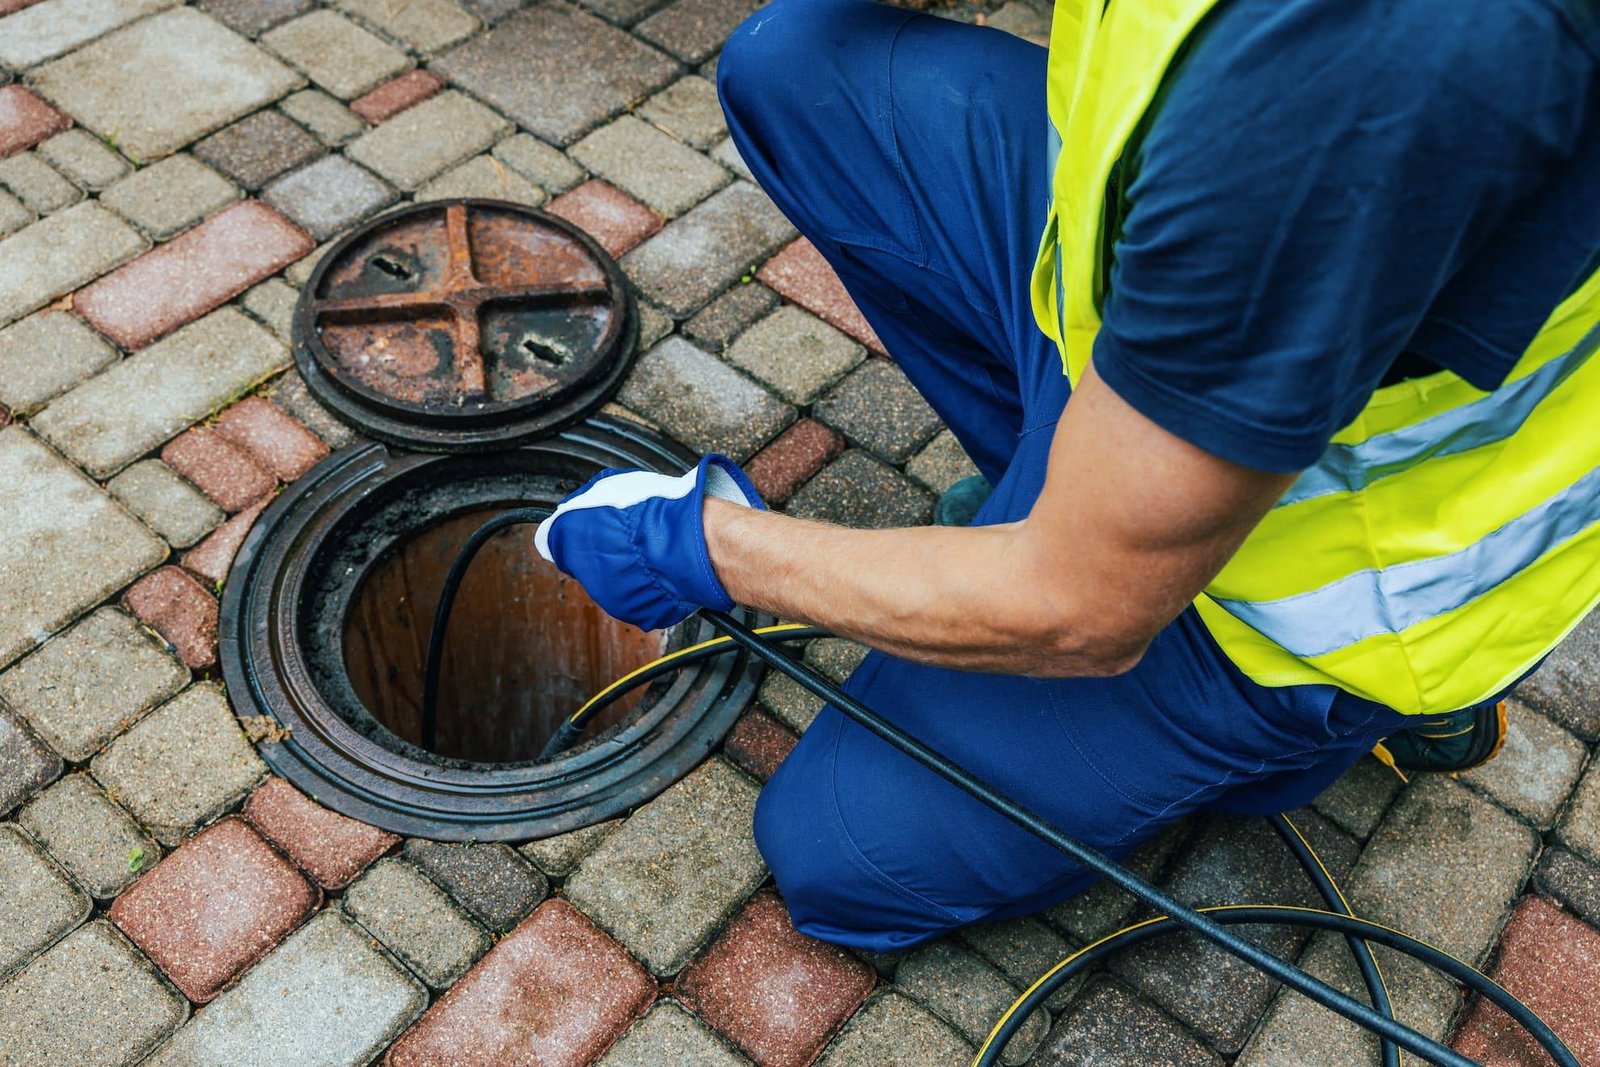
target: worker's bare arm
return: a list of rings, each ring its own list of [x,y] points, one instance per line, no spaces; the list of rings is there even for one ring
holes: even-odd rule
[[[1294,477],[1252,470],[1212,456],[1164,430],[1128,406],[1089,368],[1056,428],[1045,487],[1026,520],[997,527],[852,530],[709,501],[705,513],[707,539],[716,572],[733,598],[787,618],[813,622],[872,646],[920,661],[961,668],[1046,676],[1114,675],[1134,665],[1156,633],[1178,614],[1219,570]]]

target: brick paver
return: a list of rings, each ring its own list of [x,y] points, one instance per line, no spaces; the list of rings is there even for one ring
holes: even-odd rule
[[[348,156],[400,188],[410,190],[457,163],[488,148],[512,127],[494,112],[456,90],[448,90],[409,108],[352,142],[346,149]]]
[[[1527,897],[1519,904],[1501,939],[1499,960],[1490,976],[1547,1022],[1581,1063],[1600,1061],[1600,1018],[1595,1011],[1594,991],[1600,987],[1600,933],[1540,897]],[[1480,1000],[1473,1005],[1452,1045],[1465,1054],[1492,1067],[1532,1067],[1550,1062],[1545,1053],[1499,1008]]]
[[[326,890],[345,888],[364,868],[401,841],[398,836],[324,808],[282,779],[273,776],[251,794],[242,812],[252,825],[312,876]]]
[[[90,200],[34,223],[0,242],[0,324],[7,323],[41,307],[65,293],[118,266],[145,248],[145,239],[98,203]]]
[[[117,354],[101,337],[70,313],[49,310],[36,313],[0,331],[0,401],[16,414],[26,416],[57,395],[100,370],[117,358]]]
[[[1490,763],[1462,773],[1462,780],[1479,789],[1507,808],[1541,828],[1550,827],[1578,779],[1588,754],[1582,742],[1553,722],[1516,701],[1508,703],[1509,733],[1499,753]]]
[[[406,860],[392,858],[379,861],[345,892],[340,903],[345,912],[362,925],[433,989],[447,988],[490,948],[491,940],[437,885]]]
[[[407,0],[402,5],[386,0],[335,0],[339,7],[422,53],[431,53],[455,43],[474,33],[480,26],[479,21],[451,0]]]
[[[1563,843],[1592,860],[1600,861],[1600,762],[1593,762],[1574,793],[1558,828],[1558,835]]]
[[[376,36],[337,12],[325,9],[312,11],[270,30],[260,38],[261,44],[303,72],[317,85],[335,96],[346,100],[359,96],[406,68],[410,63],[404,51]]]
[[[764,782],[775,772],[778,766],[797,742],[797,737],[771,716],[756,707],[744,714],[729,733],[724,745],[724,753],[731,762],[759,781]]]
[[[181,557],[182,566],[214,588],[219,588],[226,578],[236,555],[253,525],[271,501],[270,495],[261,498],[252,506],[240,511],[221,525],[196,546]]]
[[[96,921],[75,931],[4,986],[0,986],[0,1048],[6,1051],[8,1067],[58,1067],[62,1064],[90,1064],[123,1067],[139,1062],[156,1044],[186,1018],[190,1005],[153,971],[147,960],[109,923]]]
[[[1066,1067],[1091,1063],[1101,1067],[1143,1067],[1148,1064],[1162,1064],[1171,1067],[1222,1067],[1224,1061],[1183,1030],[1178,1023],[1116,981],[1100,980],[1056,1023],[1032,1062],[1037,1067]]]
[[[746,471],[769,506],[779,506],[787,502],[797,489],[809,480],[829,462],[844,451],[845,443],[841,434],[810,418],[802,418],[787,429],[746,464]]]
[[[488,153],[478,155],[432,179],[417,190],[415,198],[418,202],[448,198],[483,198],[509,201],[531,207],[540,207],[550,198],[545,191]]]
[[[1557,722],[1590,743],[1600,740],[1600,700],[1596,697],[1594,681],[1600,674],[1600,613],[1593,613],[1583,622],[1550,654],[1537,672],[1517,688],[1517,699],[1548,715]]]
[[[235,309],[225,306],[116,364],[57,399],[32,420],[32,426],[69,457],[97,477],[108,477],[289,363],[288,349],[272,333]],[[137,406],[125,403],[129,395],[141,398]]]
[[[634,371],[618,395],[618,401],[646,417],[697,451],[726,453],[737,461],[748,458],[796,418],[793,408],[742,376],[723,362],[676,335],[665,340],[641,357]]]
[[[67,776],[33,799],[20,813],[18,823],[34,837],[83,889],[99,901],[106,901],[117,895],[142,872],[154,866],[163,854],[159,845],[85,773]]]
[[[549,892],[545,876],[504,844],[462,845],[411,839],[404,847],[405,857],[415,863],[481,922],[495,932],[504,933],[521,921]]]
[[[693,1065],[697,1067],[745,1067],[751,1062],[732,1050],[699,1020],[672,1001],[660,1000],[645,1017],[636,1022],[598,1062],[598,1067],[661,1067],[665,1065]]]
[[[8,813],[29,796],[48,785],[62,773],[63,763],[59,755],[37,737],[9,710],[0,705],[0,815]]]
[[[781,722],[797,733],[803,733],[810,725],[823,706],[822,700],[787,676],[774,671],[768,673],[758,693],[760,705],[768,710]]]
[[[0,914],[6,915],[6,922],[0,925],[0,980],[8,976],[84,921],[90,915],[91,901],[30,837],[13,825],[0,825],[0,906]]]
[[[312,250],[313,240],[271,208],[258,202],[248,201],[226,209],[193,230],[157,248],[86,289],[75,299],[75,306],[94,327],[127,349],[138,349],[202,315]]]
[[[943,493],[959,480],[979,474],[978,470],[950,430],[941,430],[926,446],[906,463],[906,473],[934,493]]]
[[[785,298],[802,307],[879,353],[884,351],[882,344],[843,286],[837,275],[811,242],[802,238],[793,242],[762,266],[757,277]]]
[[[211,684],[195,685],[152,712],[90,761],[94,777],[165,845],[176,844],[186,832],[221,813],[244,796],[266,769],[244,736],[219,687]]]
[[[469,1062],[487,1067],[531,1063],[549,1067],[582,1067],[607,1048],[656,997],[655,983],[627,954],[564,900],[548,901],[498,944],[391,1049],[384,1063],[397,1067],[422,1067]]]
[[[176,566],[165,566],[151,573],[129,588],[122,598],[122,605],[167,641],[184,665],[197,670],[208,670],[215,666],[219,616],[218,601],[192,576]]]
[[[752,782],[721,760],[710,760],[635,814],[581,863],[564,887],[568,900],[615,935],[657,975],[674,974],[756,887],[766,872],[751,836],[750,822],[758,789]]]
[[[675,994],[687,1006],[765,1067],[806,1067],[875,986],[873,970],[848,952],[801,935],[792,927],[786,908],[774,894],[759,893],[731,923],[717,941],[678,977]]]
[[[444,88],[445,83],[435,75],[425,70],[412,70],[383,83],[350,103],[350,110],[372,125],[376,125],[436,94]]]
[[[679,140],[701,151],[708,149],[726,134],[727,128],[715,85],[706,78],[692,75],[678,80],[635,109],[638,115]]]
[[[99,136],[111,138],[120,150],[140,162],[168,155],[197,138],[276,99],[302,84],[298,74],[202,12],[191,8],[176,8],[119,30],[40,68],[33,75],[38,91]]]
[[[608,836],[621,826],[622,820],[615,819],[525,844],[518,851],[548,876],[554,878],[565,877]]]
[[[900,964],[895,973],[895,987],[922,1002],[960,1030],[969,1042],[980,1043],[1021,991],[992,966],[950,940],[940,940],[915,951]],[[1002,1063],[1013,1065],[1024,1063],[1043,1040],[1047,1029],[1045,1019],[1036,1013],[1010,1041],[1002,1054]]]
[[[39,735],[66,758],[82,763],[145,712],[177,692],[188,680],[188,671],[150,639],[129,616],[113,608],[102,608],[0,675],[0,699],[22,713]]]
[[[963,1067],[970,1063],[973,1050],[953,1027],[904,995],[889,990],[869,1000],[863,1009],[855,1015],[818,1061],[819,1067],[856,1067],[903,1062],[938,1067]]]
[[[1026,989],[1073,951],[1074,946],[1058,932],[1036,917],[1031,916],[1002,922],[980,924],[962,929],[958,935],[963,944],[988,962],[1019,989]],[[1066,1005],[1076,988],[1072,983],[1049,998],[1047,1005],[1052,1012],[1059,1012]]]
[[[766,315],[778,305],[778,297],[763,284],[739,284],[728,290],[698,312],[684,324],[684,331],[688,337],[712,351],[720,352],[753,323]]]
[[[191,156],[185,154],[170,157],[143,168],[113,184],[101,197],[101,203],[115,211],[156,240],[165,240],[230,203],[242,194],[234,185]]]
[[[827,324],[795,306],[784,306],[750,327],[728,347],[726,358],[763,382],[793,404],[809,404],[865,358],[863,347]],[[861,398],[866,403],[887,399],[890,407],[879,415],[875,428],[903,421],[911,424],[906,432],[915,435],[927,406],[918,398],[919,409],[902,401],[898,390],[886,397]],[[860,390],[851,390],[843,400],[831,400],[818,408],[819,417],[833,425],[839,425],[824,414],[848,405]],[[877,436],[891,436],[880,428]],[[856,421],[867,421],[857,413]],[[870,367],[857,372],[865,375]]]
[[[765,195],[747,182],[735,182],[712,196],[627,255],[623,264],[629,275],[647,296],[678,318],[687,318],[732,282],[746,274],[793,233],[792,227]]]
[[[593,16],[554,0],[542,0],[488,32],[443,55],[431,67],[446,79],[492,105],[538,137],[558,145],[568,144],[629,104],[664,86],[678,69],[675,61]]]
[[[638,24],[636,31],[640,36],[690,64],[702,63],[720,49],[723,41],[745,18],[760,6],[759,0],[676,0]]]
[[[84,198],[84,192],[74,183],[50,165],[37,152],[27,152],[0,161],[0,183],[23,202],[27,208],[40,215],[51,214]]]
[[[675,218],[731,180],[731,176],[719,165],[634,115],[625,115],[589,134],[570,148],[570,154],[579,163],[641,201],[665,217]]]
[[[273,490],[277,483],[273,474],[257,462],[253,456],[213,426],[201,425],[184,432],[167,444],[161,451],[161,460],[227,511],[238,511],[254,503]]]
[[[619,258],[662,227],[663,219],[647,207],[615,187],[599,179],[593,179],[560,196],[549,204],[549,212],[574,223],[594,237],[611,256]]]
[[[0,29],[0,63],[19,68],[32,66],[60,55],[117,27],[153,12],[176,4],[180,0],[51,0],[35,5],[8,0],[0,9],[4,13],[30,6],[23,14],[10,17]]]
[[[209,136],[194,146],[195,155],[233,181],[251,190],[258,190],[277,176],[311,161],[321,155],[325,149],[320,141],[280,111],[264,110],[253,114]]]
[[[1538,890],[1556,900],[1569,910],[1592,925],[1600,926],[1600,866],[1560,848],[1546,849],[1535,872],[1534,885]]]
[[[118,897],[107,916],[140,947],[191,1001],[202,1004],[214,998],[224,986],[262,956],[316,908],[321,894],[242,820],[232,816],[215,823],[188,840]]]
[[[325,144],[331,147],[342,145],[366,130],[367,124],[349,110],[341,101],[317,89],[307,89],[290,95],[278,105],[285,113],[309,130]]]
[[[280,1067],[285,1064],[316,1064],[320,1067],[356,1067],[370,1062],[426,1005],[425,987],[388,958],[370,937],[336,909],[320,913],[291,935],[148,1060],[149,1067]]]
[[[575,186],[584,179],[584,172],[565,155],[525,132],[516,134],[498,143],[493,150],[493,156],[551,194],[560,194]]]
[[[320,241],[338,234],[392,203],[396,198],[396,193],[372,173],[342,156],[337,155],[324,158],[278,180],[264,191],[263,198]]]
[[[236,31],[247,36],[255,37],[271,27],[305,11],[312,6],[315,0],[201,0],[199,6]]]
[[[6,664],[160,561],[166,554],[165,546],[106,494],[17,425],[0,430],[0,514],[7,516],[0,542],[0,605],[0,665]]]
[[[926,524],[932,515],[933,497],[899,473],[862,449],[854,448],[846,451],[798,491],[789,501],[787,510],[790,514],[861,527],[888,527]]]
[[[123,157],[83,129],[70,129],[49,138],[38,146],[38,154],[58,170],[86,189],[100,191],[130,172],[131,167]]]
[[[197,542],[224,520],[226,514],[208,498],[164,463],[151,458],[131,465],[109,481],[106,487],[121,503],[153,530],[176,548],[185,548]]]

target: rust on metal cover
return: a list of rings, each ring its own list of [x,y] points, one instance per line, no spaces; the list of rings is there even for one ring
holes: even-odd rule
[[[468,199],[409,206],[373,221],[332,248],[305,285],[295,317],[296,355],[310,388],[347,421],[383,440],[428,450],[499,447],[552,432],[595,410],[621,382],[636,335],[632,304],[619,270],[593,240],[570,223],[518,205]]]

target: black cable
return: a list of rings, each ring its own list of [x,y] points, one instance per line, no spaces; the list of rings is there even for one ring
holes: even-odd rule
[[[1209,916],[1182,903],[1098,852],[1063,832],[905,732],[841,690],[828,679],[752,634],[745,625],[725,613],[707,610],[702,613],[737,642],[827,702],[856,723],[1097,874],[1101,875],[1159,913],[1166,915],[1218,945],[1222,949],[1340,1015],[1440,1067],[1481,1067],[1469,1058],[1358,1001],[1229,930]],[[1532,1031],[1561,1067],[1580,1067],[1576,1059],[1544,1024],[1538,1023],[1541,1031]]]

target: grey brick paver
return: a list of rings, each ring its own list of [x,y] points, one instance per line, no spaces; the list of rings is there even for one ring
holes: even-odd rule
[[[6,192],[0,190],[0,239],[23,229],[35,220],[36,216],[17,198]]]
[[[724,1044],[714,1033],[694,1016],[672,1001],[662,1000],[657,1003],[646,1016],[635,1023],[597,1063],[595,1067],[746,1067],[750,1061]]]
[[[282,1067],[287,1064],[315,1064],[319,1067],[352,1067],[369,1062],[426,1006],[426,989],[392,962],[359,927],[337,911],[324,911],[302,926],[147,1060],[150,1067]]]
[[[646,295],[678,318],[686,318],[792,238],[794,229],[765,195],[747,182],[735,182],[672,223],[623,258],[623,266]]]
[[[0,979],[11,974],[85,920],[93,907],[89,898],[71,880],[25,833],[12,824],[0,824],[0,914],[6,918],[0,925]],[[6,1048],[0,1041],[0,1054]]]
[[[642,415],[688,446],[702,452],[722,452],[742,462],[795,419],[795,410],[712,356],[678,336],[671,336],[643,355],[618,396],[619,402]]]
[[[241,193],[234,185],[190,155],[177,155],[143,168],[114,184],[103,193],[100,200],[156,240],[165,240],[239,198]]]
[[[130,167],[126,160],[99,140],[81,128],[74,128],[53,136],[39,145],[36,152],[59,171],[88,190],[99,191],[130,172]]]
[[[302,84],[298,75],[262,50],[208,16],[192,8],[178,8],[127,27],[39,69],[34,76],[38,91],[97,134],[114,140],[119,149],[139,163],[170,154],[195,139],[281,97]]]
[[[297,372],[291,372],[281,377],[272,387],[267,394],[274,404],[310,429],[332,448],[340,448],[354,440],[355,434],[347,425],[337,419],[311,395]]]
[[[1084,892],[1043,911],[1043,917],[1083,944],[1096,941],[1124,925],[1136,910],[1137,902],[1125,892],[1101,880]],[[1124,866],[1147,880],[1155,879],[1193,830],[1195,820],[1187,819],[1168,825],[1123,860]]]
[[[223,307],[117,364],[54,401],[32,421],[34,428],[95,477],[107,477],[288,364],[288,348],[271,333],[234,308]],[[129,396],[141,398],[136,406],[126,403]]]
[[[261,36],[261,44],[303,72],[317,85],[337,97],[347,100],[362,94],[412,65],[404,51],[376,36],[337,12],[323,9],[315,10],[276,27]]]
[[[109,481],[105,487],[132,512],[177,549],[192,546],[224,520],[226,514],[199,491],[160,460],[150,458],[131,465]]]
[[[622,825],[623,820],[615,819],[540,840],[529,842],[519,848],[520,853],[548,876],[554,878],[565,877],[608,836]]]
[[[1363,757],[1312,802],[1313,808],[1359,839],[1364,840],[1372,834],[1403,785],[1399,776],[1374,758]]]
[[[278,105],[287,115],[305,127],[326,144],[330,146],[342,145],[367,130],[367,124],[334,97],[315,89],[306,89],[290,95]]]
[[[239,299],[247,311],[266,325],[283,341],[288,342],[292,339],[292,316],[299,293],[280,278],[273,277],[251,288]]]
[[[61,774],[63,766],[60,756],[40,740],[6,707],[0,705],[0,815],[7,813],[30,795],[43,788]]]
[[[866,357],[865,349],[844,334],[797,307],[787,304],[750,327],[728,347],[726,358],[768,385],[791,403],[808,404]]]
[[[847,451],[794,494],[786,506],[788,514],[852,526],[870,528],[922,525],[931,520],[933,498],[902,475],[863,450],[854,448]]]
[[[25,715],[34,729],[61,754],[76,762],[84,761],[151,707],[177,693],[188,680],[188,671],[131,618],[115,608],[102,608],[0,675],[0,698]]]
[[[1222,1067],[1224,1061],[1187,1033],[1180,1025],[1134,993],[1114,981],[1101,980],[1073,1004],[1053,1028],[1032,1062],[1033,1067],[1075,1067],[1089,1063],[1099,1067],[1144,1067],[1158,1063],[1167,1067]]]
[[[7,517],[0,538],[0,605],[0,666],[8,663],[79,614],[162,561],[166,554],[165,545],[91,482],[21,428],[14,425],[0,431],[0,514]]]
[[[0,1052],[6,1067],[59,1067],[63,1064],[126,1067],[141,1060],[152,1047],[186,1018],[190,1005],[166,984],[143,957],[116,929],[102,919],[73,932],[0,989]]]
[[[496,199],[537,207],[548,201],[548,193],[491,155],[480,154],[431,180],[418,190],[415,199],[419,201],[468,197]]]
[[[954,1028],[906,996],[892,991],[884,991],[871,998],[846,1025],[840,1034],[817,1061],[817,1067],[882,1067],[887,1064],[917,1064],[926,1067],[966,1067],[972,1056],[972,1049]]]
[[[638,115],[694,148],[704,152],[727,134],[726,123],[715,85],[704,77],[691,75],[673,83],[635,109]]]
[[[319,241],[326,240],[381,210],[396,199],[396,193],[370,172],[341,155],[331,155],[278,179],[264,190],[262,198],[309,232]]]
[[[70,313],[55,311],[40,311],[0,331],[0,401],[16,415],[29,414],[60,393],[117,359],[117,352],[96,332]]]
[[[953,433],[946,429],[941,431],[919,452],[906,463],[906,473],[934,493],[943,493],[959,480],[979,474],[978,469],[965,452]]]
[[[316,0],[200,0],[199,6],[238,32],[247,36],[254,37],[275,25],[309,9]]]
[[[530,912],[549,892],[548,882],[544,876],[505,844],[456,844],[409,839],[403,853],[482,923],[498,933],[505,934]]]
[[[156,864],[161,856],[160,846],[133,821],[129,814],[109,799],[88,774],[75,774],[60,780],[29,803],[19,814],[18,821],[90,895],[103,902],[115,896],[143,872]]]
[[[341,907],[435,990],[449,986],[491,947],[489,935],[473,923],[438,886],[408,861],[382,858],[344,892]]]
[[[221,690],[211,683],[192,686],[145,717],[90,762],[93,774],[112,796],[127,808],[165,845],[175,845],[187,831],[217,816],[242,798],[267,770],[245,737]]]
[[[349,156],[402,189],[411,190],[450,167],[486,149],[511,128],[511,124],[487,108],[459,92],[447,90],[399,114],[351,143],[346,150]]]
[[[764,285],[757,283],[737,285],[720,295],[685,323],[684,332],[688,337],[712,351],[720,352],[753,323],[773,310],[779,303],[778,297]]]
[[[408,0],[398,3],[393,0],[334,0],[338,7],[422,53],[431,53],[458,42],[476,32],[480,25],[478,19],[450,0]]]
[[[729,173],[718,164],[633,115],[626,115],[596,130],[571,147],[570,155],[585,167],[638,199],[668,219],[678,216],[731,180]]]
[[[1537,671],[1517,687],[1516,695],[1519,700],[1548,715],[1558,723],[1590,743],[1600,740],[1600,690],[1596,686],[1596,679],[1600,679],[1600,612],[1593,612],[1577,626],[1547,658]]]
[[[40,215],[48,215],[84,199],[84,191],[58,171],[35,152],[25,152],[0,161],[0,183],[34,212]]]
[[[585,172],[562,153],[526,133],[518,133],[496,145],[492,151],[492,156],[552,195],[563,193],[583,180]]]
[[[639,811],[583,861],[564,886],[568,900],[616,937],[656,975],[674,974],[759,884],[766,872],[750,832],[758,787],[721,759],[711,759]]]
[[[848,440],[893,463],[903,463],[932,438],[941,426],[939,418],[898,367],[887,360],[873,359],[861,366],[816,405],[813,414],[818,420],[841,431]]]
[[[760,703],[782,722],[798,733],[803,733],[810,725],[823,706],[823,701],[787,676],[770,670],[763,681],[759,693]]]
[[[947,938],[922,947],[903,960],[895,974],[895,987],[921,1002],[955,1026],[970,1042],[979,1043],[1021,992],[992,966]],[[1036,1013],[1009,1042],[1002,1055],[1002,1062],[1009,1065],[1023,1064],[1043,1040],[1047,1029],[1045,1018]]]
[[[308,163],[322,155],[325,149],[320,141],[280,111],[269,109],[256,112],[198,142],[192,149],[194,155],[233,181],[250,190],[258,189],[285,172]]]
[[[1559,826],[1558,835],[1562,842],[1591,860],[1600,862],[1600,759],[1592,763],[1573,795]]]
[[[1074,951],[1074,946],[1053,929],[1036,917],[1031,916],[1003,922],[982,924],[963,928],[958,936],[965,945],[995,968],[1020,990],[1026,989]],[[1054,994],[1046,1004],[1052,1012],[1060,1010],[1075,991],[1075,982]]]
[[[1488,763],[1460,774],[1461,779],[1484,792],[1501,804],[1541,828],[1550,827],[1579,777],[1588,753],[1583,743],[1559,726],[1516,701],[1508,703],[1509,732],[1498,755]]]
[[[431,67],[444,78],[496,107],[539,138],[557,145],[567,145],[591,128],[669,82],[679,68],[672,59],[600,19],[555,0],[541,0],[488,32],[441,56]]]
[[[1536,884],[1539,891],[1555,899],[1570,911],[1592,925],[1600,928],[1600,867],[1562,848],[1549,848],[1542,854],[1536,874]]]
[[[30,67],[65,53],[109,31],[160,9],[173,6],[181,0],[44,0],[0,21],[0,63],[17,68]]]
[[[702,63],[720,49],[724,40],[743,20],[760,6],[762,0],[675,0],[675,2],[640,22],[634,30],[638,35],[690,64]]]
[[[97,202],[83,202],[28,226],[0,242],[0,324],[9,323],[118,266],[146,247],[145,239]]]

